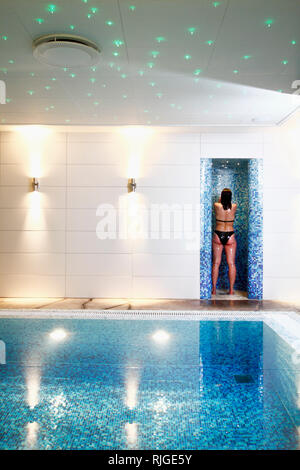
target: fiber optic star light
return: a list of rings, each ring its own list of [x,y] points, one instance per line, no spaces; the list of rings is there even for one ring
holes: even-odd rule
[[[114,40],[113,43],[116,47],[119,47],[123,45],[125,43],[121,40],[117,39],[118,40]]]
[[[53,4],[49,4],[46,9],[50,14],[55,14],[53,13],[57,12],[57,6]]]
[[[269,18],[267,19],[266,19],[264,23],[266,26],[266,27],[270,28],[274,22],[274,20],[270,18]]]

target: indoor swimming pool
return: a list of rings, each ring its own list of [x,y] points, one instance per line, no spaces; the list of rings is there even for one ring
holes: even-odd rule
[[[9,312],[0,319],[1,358],[0,373],[0,449],[7,449],[284,449],[299,449],[300,403],[300,373],[299,320],[295,314],[235,315],[220,316],[212,315],[141,315],[139,320],[120,314],[106,315],[103,319],[95,312],[88,318],[63,318],[63,314],[46,318],[22,318]]]

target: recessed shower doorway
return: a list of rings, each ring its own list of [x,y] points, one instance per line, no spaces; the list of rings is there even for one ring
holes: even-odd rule
[[[237,253],[236,257],[237,275],[235,286],[235,290],[245,292],[248,298],[261,300],[263,288],[263,257],[262,234],[263,225],[262,200],[262,159],[228,159],[201,159],[200,166],[201,171],[200,194],[201,219],[200,224],[200,299],[207,299],[211,297],[212,238],[213,231],[215,227],[215,219],[213,213],[213,203],[218,201],[221,192],[224,187],[229,187],[233,193],[233,201],[239,204],[234,226],[237,243]],[[228,269],[224,251],[220,268],[217,289],[228,290]]]

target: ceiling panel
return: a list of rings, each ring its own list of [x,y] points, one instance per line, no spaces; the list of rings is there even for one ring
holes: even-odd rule
[[[47,124],[145,124],[168,125],[242,124],[249,125],[276,124],[300,105],[300,97],[292,94],[291,82],[300,78],[300,33],[299,28],[300,0],[184,0],[76,0],[58,0],[53,3],[37,0],[0,0],[0,78],[7,84],[7,103],[0,106],[0,124],[42,123]],[[94,68],[60,68],[43,65],[34,58],[32,52],[32,40],[41,35],[51,33],[70,33],[86,37],[96,42],[102,50],[100,62]]]

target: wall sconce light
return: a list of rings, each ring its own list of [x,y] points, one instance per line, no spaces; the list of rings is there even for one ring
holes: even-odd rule
[[[32,191],[39,191],[39,182],[37,178],[33,177],[32,180]]]
[[[129,178],[128,181],[128,186],[127,184],[129,194],[131,192],[135,192],[136,190],[136,186],[137,186],[134,178]]]

